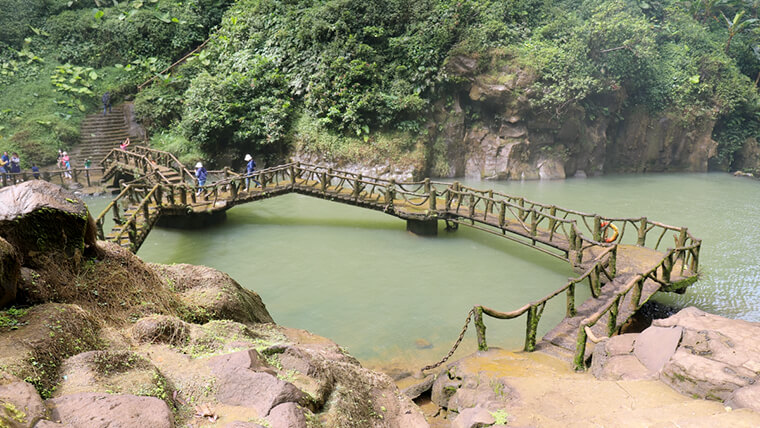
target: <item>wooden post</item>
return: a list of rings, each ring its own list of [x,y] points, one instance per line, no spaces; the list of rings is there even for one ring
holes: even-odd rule
[[[423,181],[423,185],[425,194],[429,194],[430,192],[431,185],[430,184],[430,180],[429,178],[425,178]]]
[[[518,214],[520,218],[521,221],[524,221],[526,217],[524,210],[525,200],[525,199],[521,197],[518,201],[518,205],[521,207],[518,210]]]
[[[469,199],[469,218],[471,221],[474,217],[475,205],[474,199],[474,195],[470,194]]]
[[[489,198],[486,203],[486,207],[484,215],[484,220],[487,220],[488,215],[492,212],[493,208],[493,190],[489,190],[488,195]]]
[[[571,224],[569,235],[569,248],[571,251],[575,251],[579,249],[576,248],[576,233],[575,224]]]
[[[668,253],[663,261],[662,266],[662,280],[667,283],[671,281],[671,274],[674,262],[673,258],[674,252],[670,249],[668,249]]]
[[[290,165],[289,168],[290,179],[290,183],[291,189],[295,187],[296,178],[295,177],[295,169],[293,165]]]
[[[487,351],[488,349],[486,338],[486,327],[483,321],[483,316],[482,318],[483,311],[482,306],[475,307],[474,316],[474,324],[476,328],[476,332],[478,344],[478,351]]]
[[[90,171],[89,169],[85,169],[85,175],[88,188],[89,187],[91,186]]]
[[[550,216],[549,222],[550,240],[552,240],[554,234],[554,230],[556,225],[556,219],[554,218],[556,215],[556,206],[552,205],[550,208]]]
[[[327,181],[327,174],[324,172],[322,172],[321,175],[321,190],[324,195],[326,193]]]
[[[693,255],[691,263],[691,270],[692,274],[696,274],[698,270],[699,256],[701,245],[701,241],[699,241],[697,246],[695,247],[693,251]]]
[[[143,213],[145,220],[146,224],[148,222],[149,216],[149,204],[147,200],[145,200],[145,202],[143,205]],[[136,218],[133,222],[133,224],[136,223]]]
[[[593,237],[594,241],[599,242],[601,242],[602,237],[601,226],[601,218],[599,215],[595,215],[594,218],[594,222]]]
[[[78,170],[75,168],[72,169],[73,181],[76,183],[78,183]]]
[[[608,336],[613,336],[617,329],[617,317],[619,312],[619,308],[621,297],[619,294],[611,306],[609,311],[608,328]]]
[[[646,232],[648,221],[646,217],[644,217],[640,220],[640,224],[638,232],[638,236],[637,245],[642,246],[644,246],[646,241],[646,236],[647,230]]]
[[[585,325],[581,323],[579,329],[576,345],[576,351],[574,361],[574,366],[576,371],[585,371],[585,351],[587,336],[585,329]]]
[[[234,180],[232,180],[230,184],[230,190],[232,199],[237,199],[238,195],[238,183]]]
[[[537,233],[538,218],[538,214],[535,208],[534,207],[531,211],[531,219],[530,232],[532,237],[535,237]],[[534,243],[535,245],[535,240]]]
[[[583,261],[583,241],[580,235],[576,234],[575,238],[576,256],[575,265],[580,267]]]
[[[226,179],[229,177],[229,167],[225,166],[223,169],[223,178]]]
[[[684,247],[685,245],[686,240],[687,236],[687,228],[684,227],[680,229],[680,231],[677,243],[677,247]]]
[[[575,307],[575,288],[576,282],[572,281],[566,292],[566,317],[568,318],[572,317],[576,315],[577,311]]]
[[[359,174],[357,178],[354,181],[353,190],[352,195],[355,201],[359,198],[361,190],[361,186],[362,174]]]
[[[394,179],[390,179],[390,184],[386,188],[385,197],[385,201],[388,206],[391,207],[393,206],[393,202],[395,195],[395,189],[396,183]]]
[[[430,190],[429,197],[429,208],[432,213],[436,212],[437,194],[436,190],[434,188]]]
[[[502,200],[500,203],[499,216],[499,224],[500,228],[504,228],[505,224],[506,207],[506,203]]]
[[[632,301],[631,299],[632,304],[632,308],[635,312],[639,308],[642,291],[645,278],[639,277],[634,286],[633,290]]]
[[[526,337],[524,350],[527,352],[531,352],[535,350],[536,338],[538,322],[537,307],[532,304],[529,309],[527,314]]]
[[[24,182],[28,180],[27,172],[23,171],[25,172],[22,172],[22,181],[24,181]]]
[[[114,217],[114,222],[118,224],[121,224],[121,220],[118,207],[118,202],[114,202],[112,209]]]
[[[618,246],[616,243],[612,250],[609,254],[608,265],[609,272],[612,277],[616,277],[616,270],[617,254]]]
[[[591,288],[593,298],[598,298],[601,292],[600,278],[599,269],[599,265],[595,263],[594,267],[590,273],[589,277],[591,284]]]
[[[186,184],[182,183],[184,184],[180,187],[180,201],[183,206],[187,206],[187,192],[188,188]]]

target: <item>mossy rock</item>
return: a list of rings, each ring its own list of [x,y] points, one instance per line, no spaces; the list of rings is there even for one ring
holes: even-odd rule
[[[96,238],[94,224],[84,203],[69,192],[59,186],[40,180],[33,180],[1,189],[0,190],[0,235],[19,251],[23,265],[31,267],[40,266],[46,259],[39,260],[38,255],[55,255],[60,263],[71,263],[78,265],[87,250],[95,251]]]
[[[102,344],[98,336],[99,326],[93,317],[77,305],[49,303],[32,307],[22,318],[18,329],[0,332],[0,369],[32,383],[43,398],[49,398],[55,389],[59,379],[59,370],[61,362],[70,356],[99,348]]]

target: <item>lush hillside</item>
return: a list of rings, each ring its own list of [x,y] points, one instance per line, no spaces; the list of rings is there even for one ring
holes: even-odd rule
[[[600,143],[573,146],[550,138],[565,131],[543,123],[580,122],[574,140],[583,140],[603,122],[605,170],[616,164],[611,155],[626,137],[625,123],[643,115],[655,122],[665,117],[677,121],[686,135],[702,133],[718,142],[717,152],[705,149],[713,168],[738,167],[736,155],[760,130],[756,79],[760,74],[760,35],[757,19],[758,1],[521,0],[495,1],[437,0],[238,0],[226,11],[207,48],[196,58],[136,96],[136,109],[158,145],[183,153],[187,160],[202,154],[216,164],[229,164],[248,151],[265,158],[280,158],[293,151],[316,153],[324,160],[379,160],[414,164],[417,172],[456,176],[452,152],[463,149],[444,141],[484,128],[495,129],[515,123],[552,132],[535,133],[526,159],[548,157],[578,163],[581,150],[594,151]],[[0,10],[15,5],[0,33],[8,49],[2,49],[1,143],[30,152],[36,145],[69,144],[76,138],[76,120],[86,111],[95,111],[99,93],[110,88],[122,97],[135,92],[134,85],[202,41],[220,16],[227,2],[210,0],[175,3],[161,0],[120,2],[117,6],[93,8],[90,2],[0,0]],[[459,134],[445,134],[453,119]],[[63,79],[77,84],[53,87]]]
[[[21,152],[23,162],[54,162],[58,147],[65,149],[78,141],[78,125],[84,115],[98,110],[102,92],[111,91],[117,102],[133,95],[137,84],[166,67],[177,57],[190,50],[207,38],[209,32],[218,22],[229,0],[194,0],[183,2],[152,0],[122,2],[98,0],[0,0],[0,124],[0,149]]]

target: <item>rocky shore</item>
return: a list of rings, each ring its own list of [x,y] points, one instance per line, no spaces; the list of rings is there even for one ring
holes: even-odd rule
[[[0,189],[0,395],[0,427],[239,427],[375,427],[592,426],[760,426],[760,325],[718,317],[690,308],[659,321],[639,334],[623,334],[596,344],[589,373],[572,373],[569,363],[538,353],[528,354],[494,349],[458,360],[421,379],[408,378],[400,381],[403,391],[386,375],[365,368],[336,343],[313,334],[275,324],[260,297],[220,271],[201,266],[148,264],[116,245],[96,240],[92,218],[83,202],[57,185],[36,181]]]

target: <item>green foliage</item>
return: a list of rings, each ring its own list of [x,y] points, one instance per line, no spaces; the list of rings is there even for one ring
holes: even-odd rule
[[[27,314],[28,310],[12,307],[8,309],[0,312],[0,329],[5,329],[16,330],[21,326],[26,325],[26,321],[21,321],[21,318]]]

